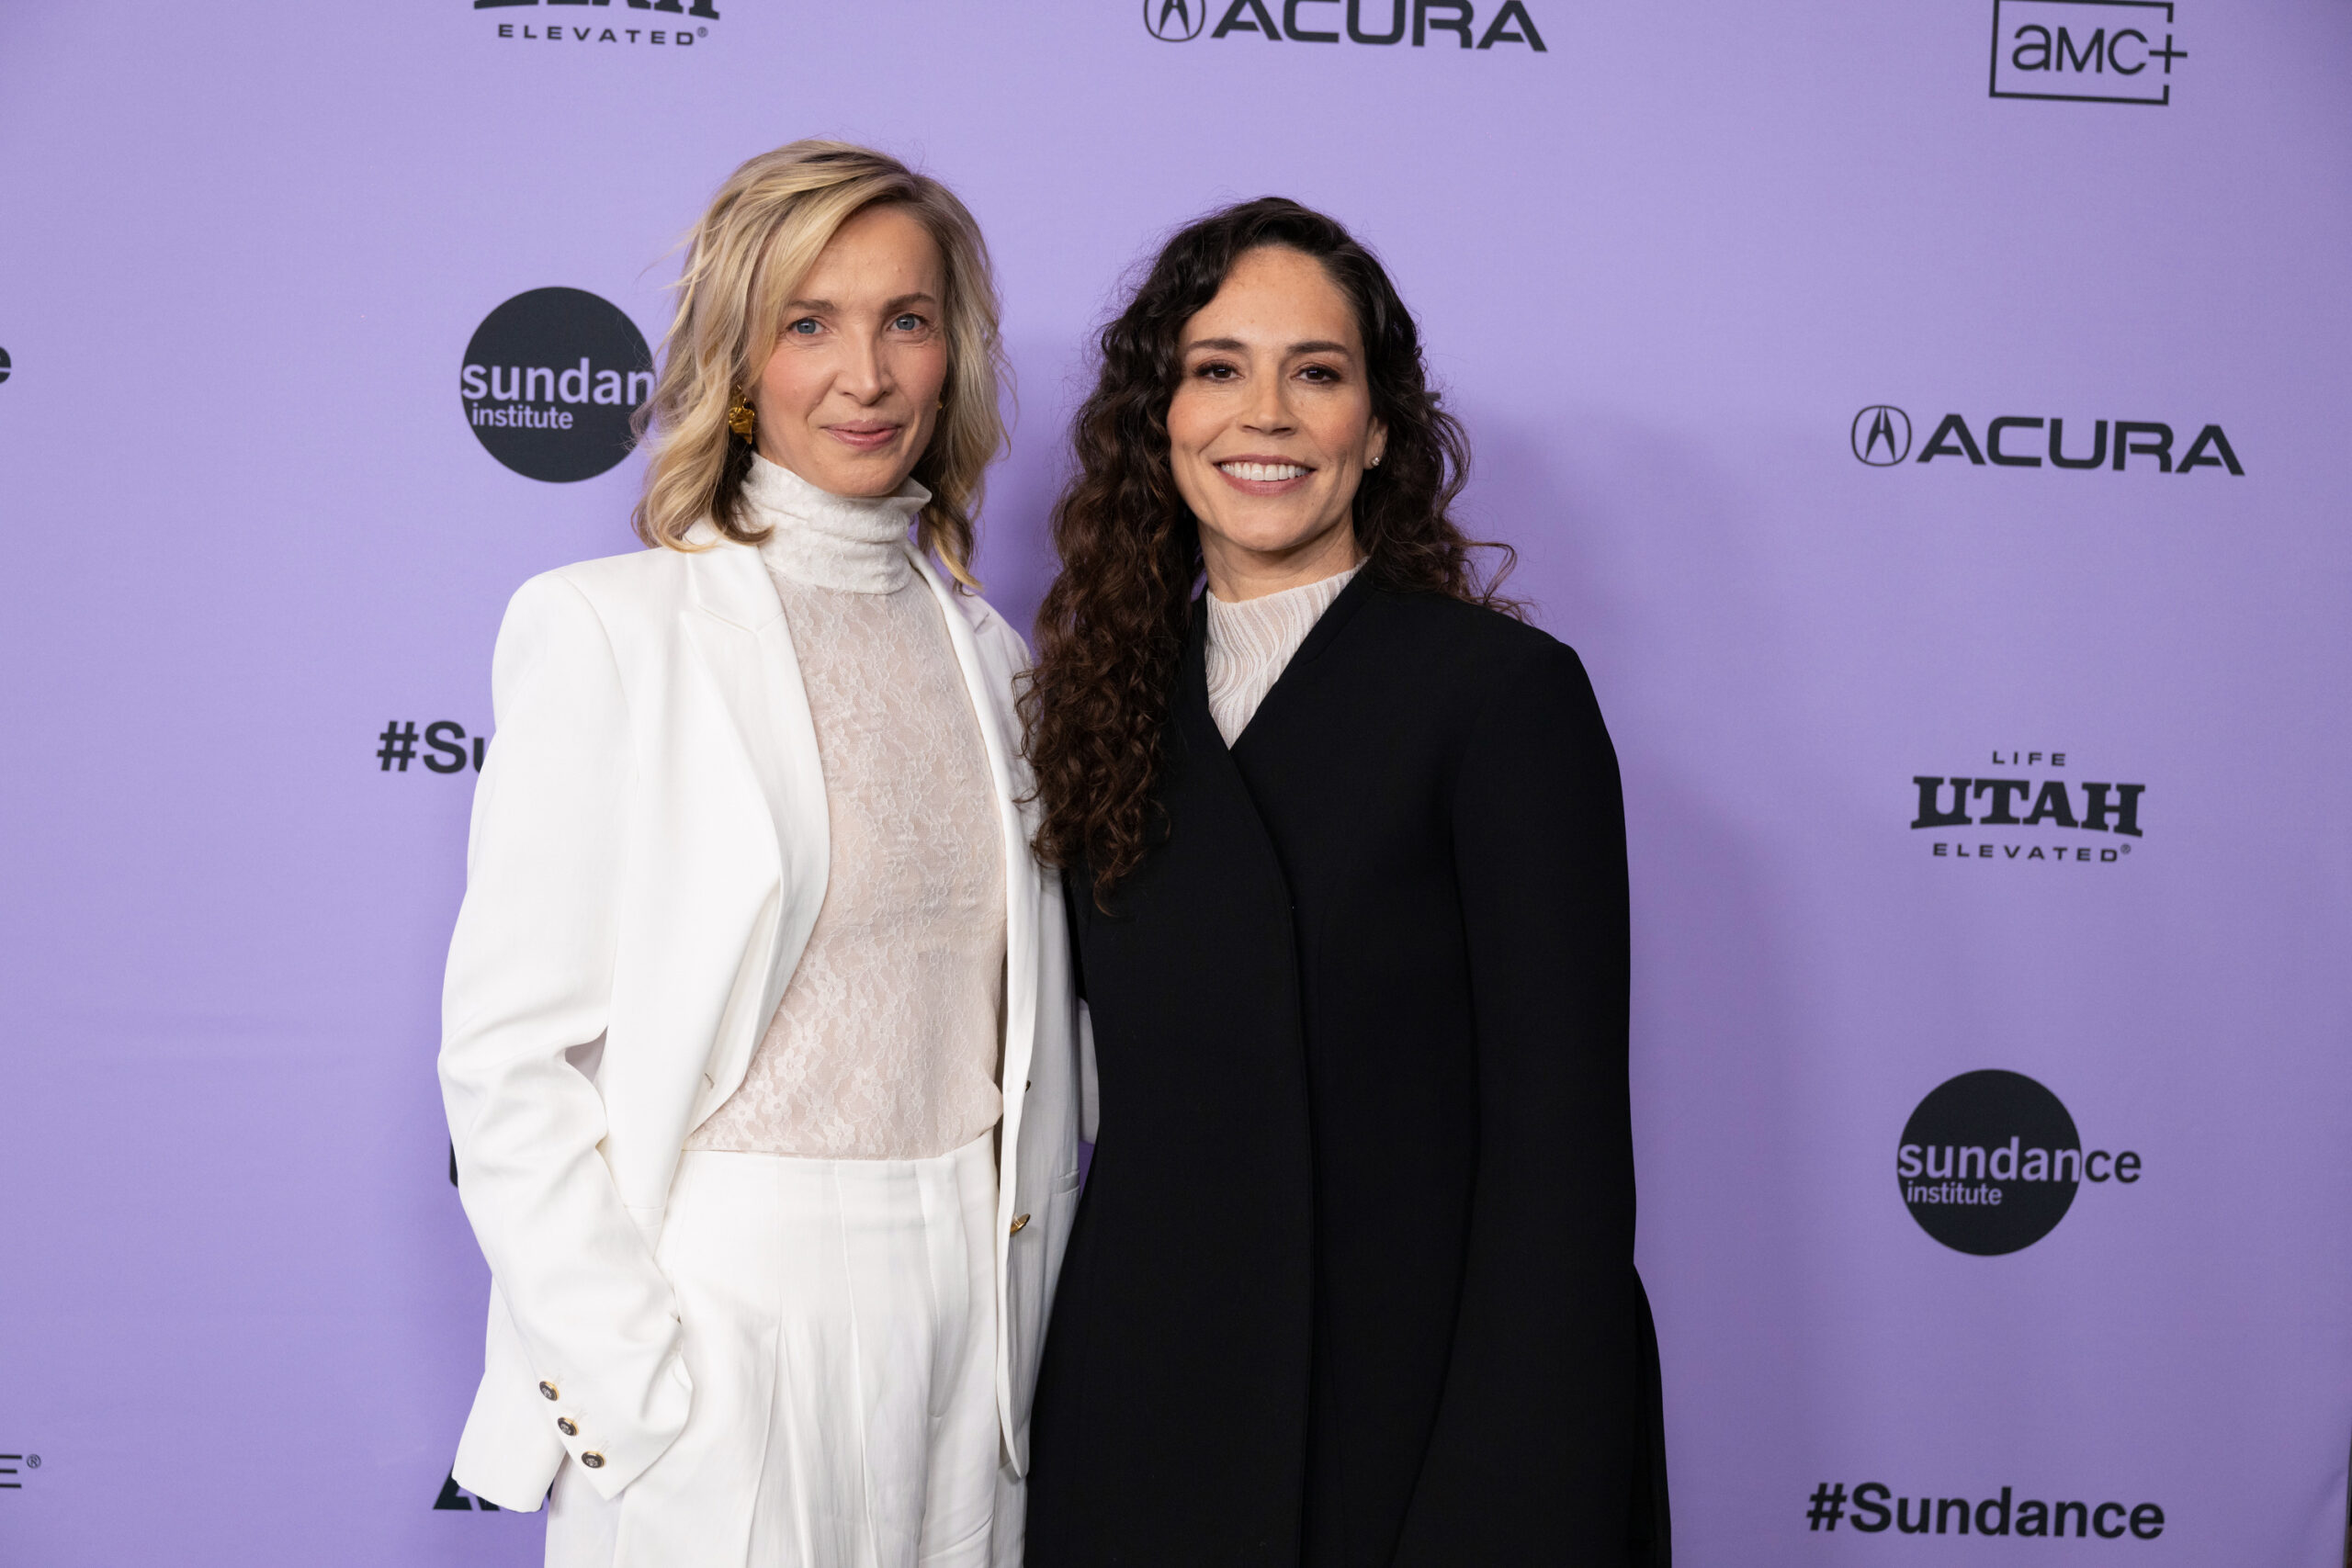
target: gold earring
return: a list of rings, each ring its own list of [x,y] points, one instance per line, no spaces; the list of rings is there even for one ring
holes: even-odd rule
[[[752,437],[756,425],[756,412],[748,401],[739,395],[731,402],[727,414],[727,424],[734,434],[748,441]]]

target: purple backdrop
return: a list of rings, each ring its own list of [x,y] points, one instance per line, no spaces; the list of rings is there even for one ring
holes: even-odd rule
[[[554,285],[600,295],[655,334],[673,239],[741,157],[805,133],[845,134],[916,157],[967,196],[996,246],[1022,412],[988,509],[980,565],[998,604],[1024,623],[1048,572],[1041,525],[1091,324],[1157,233],[1213,203],[1277,190],[1338,212],[1389,260],[1477,446],[1473,523],[1521,549],[1518,586],[1590,664],[1623,756],[1633,843],[1642,1257],[1663,1339],[1679,1546],[1695,1566],[2001,1558],[2012,1540],[1875,1529],[1859,1500],[1952,1498],[2121,1505],[2018,1556],[2317,1565],[2338,1558],[2352,1402],[2346,685],[2352,392],[2352,8],[2269,2],[1611,6],[1586,0],[1467,3],[1404,0],[1395,45],[1384,0],[1267,0],[1265,37],[1249,0],[806,3],[394,5],[194,6],[121,0],[0,9],[0,459],[7,506],[0,1077],[0,1562],[24,1565],[533,1562],[539,1518],[480,1511],[443,1483],[478,1367],[485,1274],[449,1186],[433,1062],[441,957],[458,898],[471,771],[396,765],[402,726],[487,726],[487,657],[503,600],[532,571],[624,547],[636,461],[575,484],[525,478],[477,441],[458,393],[474,331],[503,300]],[[1929,1234],[1990,1236],[2025,1213],[1939,1208],[1894,1179],[1899,1145],[1999,1147],[2022,1101],[1920,1110],[1939,1084],[1994,1067],[2043,1085],[2108,1165],[2040,1240],[1981,1256]],[[2024,779],[2023,795],[1970,791],[1967,823],[1922,827],[1921,779]]]

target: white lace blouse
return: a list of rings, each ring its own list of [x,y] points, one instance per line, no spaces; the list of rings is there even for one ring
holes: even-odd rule
[[[1205,676],[1211,714],[1228,748],[1236,741],[1320,616],[1362,568],[1361,564],[1317,581],[1233,604],[1206,593],[1207,625]]]
[[[985,747],[940,606],[899,547],[928,493],[915,482],[876,501],[836,497],[760,458],[744,491],[753,522],[775,529],[761,549],[782,602],[811,708],[826,785],[831,857],[827,891],[807,947],[739,1089],[688,1140],[687,1147],[822,1157],[921,1158],[950,1152],[989,1131],[1002,1113],[999,1083],[1006,904],[1001,827]]]

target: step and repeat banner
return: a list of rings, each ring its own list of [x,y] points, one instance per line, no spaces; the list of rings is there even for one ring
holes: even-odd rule
[[[1661,1331],[1677,1544],[1685,1565],[2340,1562],[2352,1404],[2352,846],[2346,828],[2352,608],[2352,6],[2270,0],[1943,0],[1664,6],[1549,0],[431,0],[198,6],[114,0],[0,9],[0,701],[9,753],[0,785],[0,1562],[35,1567],[533,1563],[544,1528],[447,1480],[479,1363],[487,1278],[455,1198],[432,1061],[469,796],[492,735],[488,656],[505,599],[532,572],[629,548],[628,413],[646,394],[678,236],[739,160],[809,133],[873,141],[950,181],[984,222],[1001,274],[1019,422],[989,497],[978,567],[997,604],[1025,626],[1050,572],[1044,526],[1092,331],[1159,234],[1221,202],[1281,192],[1339,214],[1388,261],[1476,448],[1467,521],[1520,553],[1513,586],[1591,668],[1624,762],[1634,895],[1641,1258]]]

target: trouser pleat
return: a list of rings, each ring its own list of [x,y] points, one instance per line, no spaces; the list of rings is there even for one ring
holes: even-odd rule
[[[985,1568],[1000,1480],[994,1382],[994,1168],[989,1138],[945,1156],[917,1161],[814,1160],[710,1151],[684,1155],[656,1255],[677,1292],[695,1397],[686,1427],[670,1450],[611,1503],[597,1497],[572,1466],[559,1478],[547,1543],[549,1568]]]

